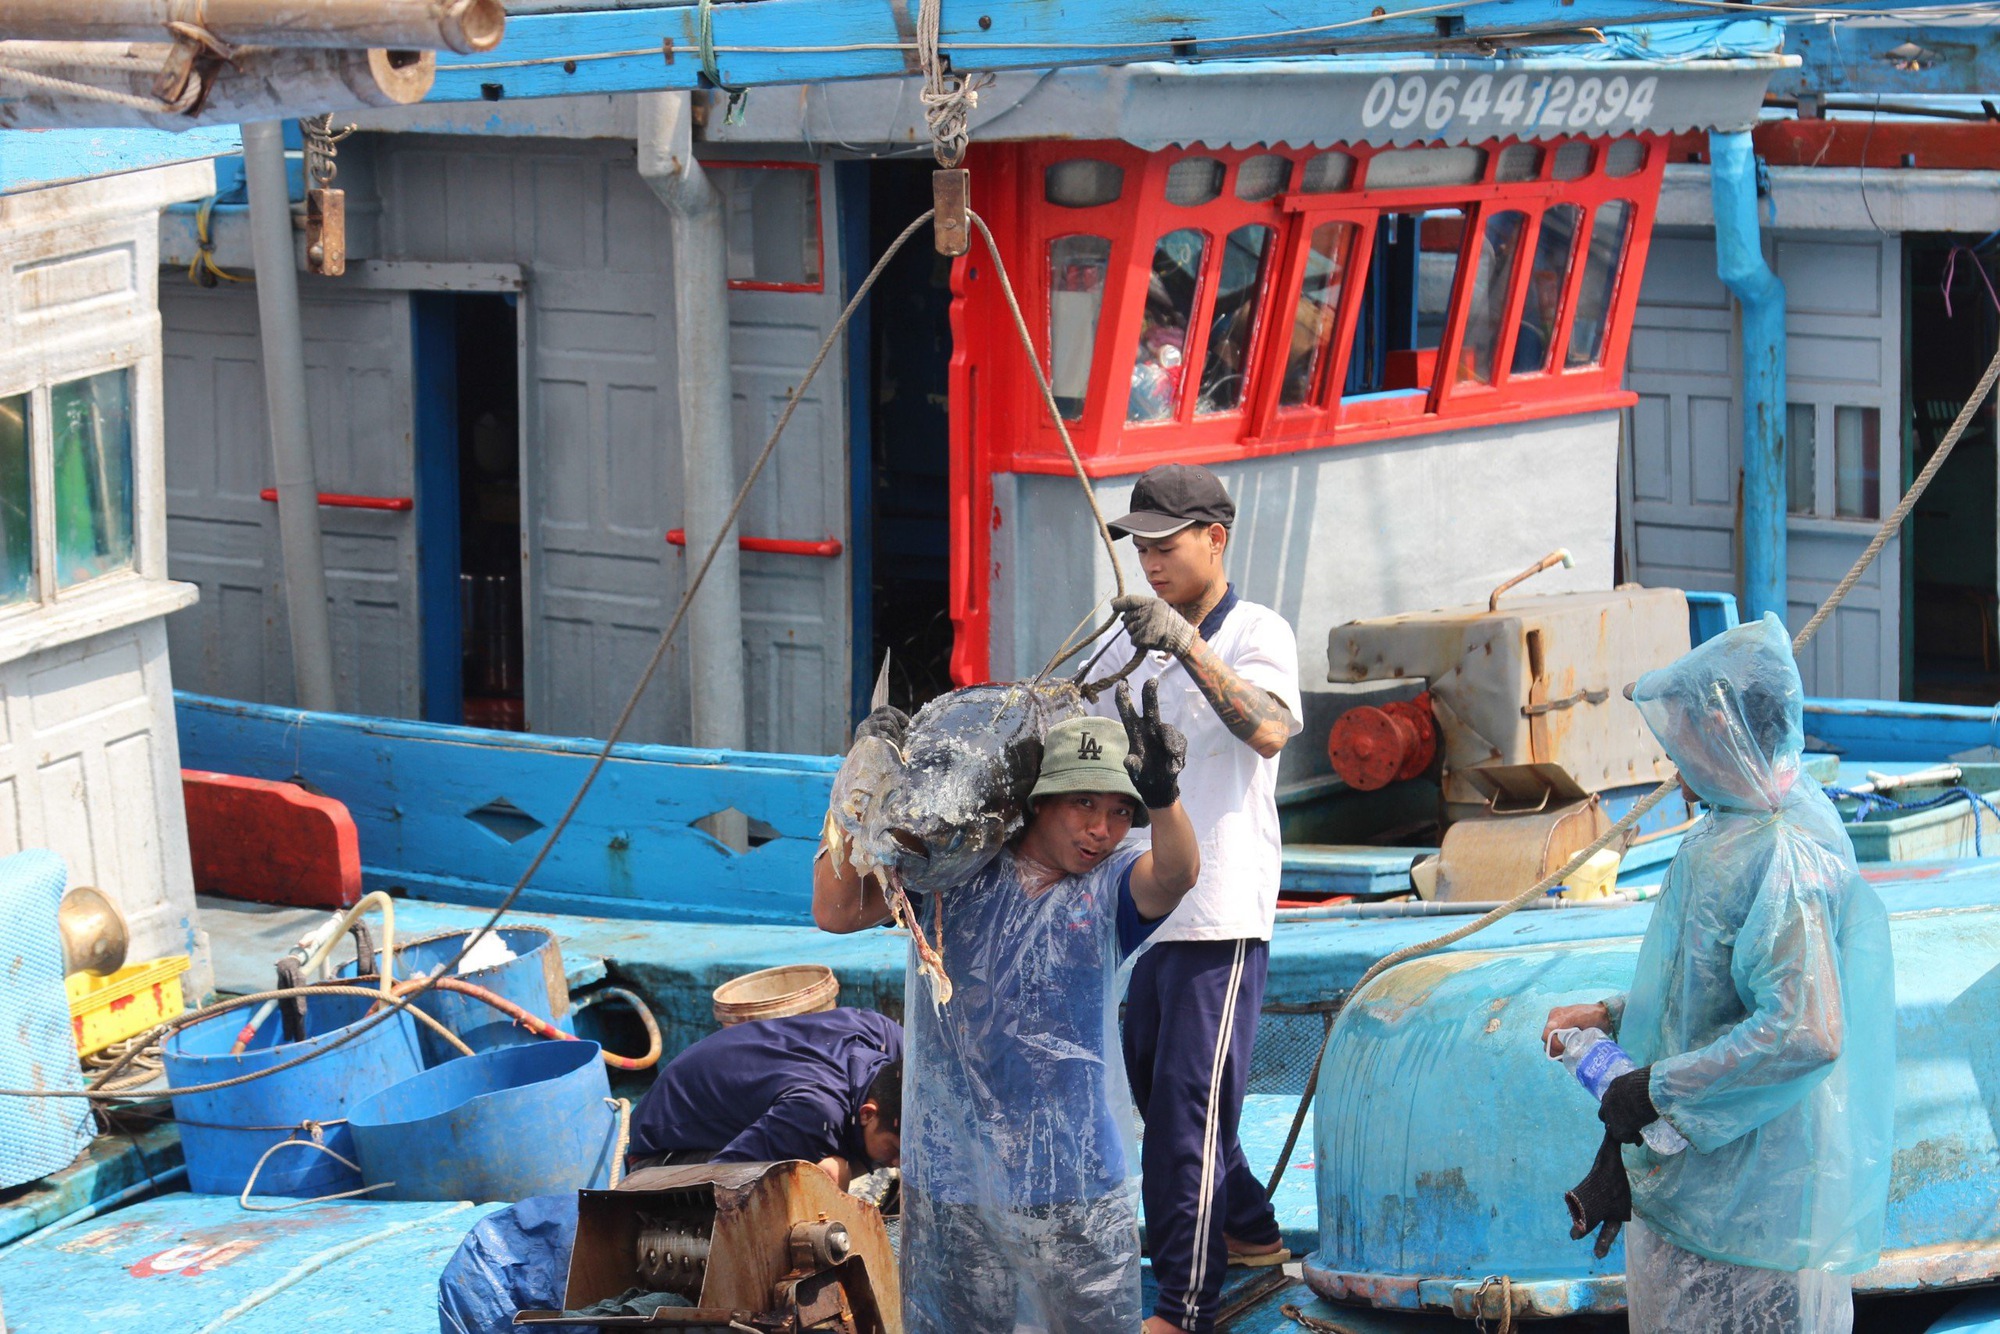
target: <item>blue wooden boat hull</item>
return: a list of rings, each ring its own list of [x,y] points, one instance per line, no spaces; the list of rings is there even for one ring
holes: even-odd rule
[[[1487,1274],[1508,1274],[1520,1315],[1551,1316],[1623,1309],[1623,1249],[1595,1261],[1588,1242],[1571,1242],[1561,1194],[1585,1172],[1601,1134],[1592,1103],[1560,1065],[1539,1055],[1539,1035],[1548,1008],[1623,991],[1630,981],[1639,941],[1629,937],[1536,948],[1447,953],[1411,961],[1387,973],[1342,1012],[1322,1071],[1316,1114],[1320,1246],[1305,1268],[1314,1290],[1330,1298],[1475,1316],[1475,1294]],[[1856,1291],[1890,1293],[1988,1283],[2000,1278],[2000,1161],[1989,1097],[2000,1046],[1990,1017],[2000,1009],[2000,874],[1989,863],[1961,909],[1892,912],[1897,998],[1896,1139],[1883,1257],[1855,1281]]]

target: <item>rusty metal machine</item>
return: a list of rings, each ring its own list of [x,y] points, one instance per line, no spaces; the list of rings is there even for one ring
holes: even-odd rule
[[[730,1331],[739,1334],[902,1334],[897,1267],[883,1219],[874,1206],[838,1189],[818,1167],[800,1162],[653,1167],[630,1174],[616,1189],[580,1191],[578,1224],[562,1311],[522,1311],[516,1325]],[[634,1292],[671,1295],[678,1302],[641,1314],[580,1315],[587,1307]]]
[[[1329,636],[1329,681],[1340,683],[1406,681],[1423,691],[1413,700],[1351,708],[1336,721],[1328,744],[1335,771],[1352,787],[1367,791],[1430,772],[1439,781],[1442,846],[1435,896],[1460,899],[1502,896],[1562,862],[1608,826],[1600,796],[1660,782],[1672,770],[1669,761],[1622,689],[1643,672],[1675,660],[1689,649],[1687,601],[1682,591],[1628,586],[1608,591],[1520,597],[1501,605],[1499,589],[1485,605],[1439,609],[1355,622],[1335,628]]]

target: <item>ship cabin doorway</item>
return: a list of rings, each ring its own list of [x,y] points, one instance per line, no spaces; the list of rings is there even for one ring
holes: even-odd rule
[[[1996,594],[2000,594],[2000,488],[1996,485],[1996,409],[1990,402],[1976,417],[1913,512],[1909,526],[1911,559],[1906,563],[1904,660],[1909,696],[1916,701],[1987,706],[2000,698],[2000,638],[1996,638]],[[1905,237],[1907,456],[1902,462],[1905,484],[1930,460],[1992,356],[2000,330],[1994,237],[1921,233]]]

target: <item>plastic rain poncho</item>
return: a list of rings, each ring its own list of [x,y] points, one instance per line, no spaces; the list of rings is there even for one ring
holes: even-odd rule
[[[1638,1065],[1649,1065],[1652,1102],[1693,1147],[1666,1158],[1641,1145],[1624,1148],[1636,1218],[1669,1246],[1634,1247],[1627,1280],[1636,1289],[1677,1283],[1673,1247],[1731,1266],[1850,1275],[1875,1262],[1881,1239],[1892,1148],[1894,996],[1887,914],[1861,876],[1833,803],[1802,770],[1802,686],[1783,625],[1768,616],[1720,635],[1672,665],[1641,677],[1633,698],[1686,782],[1709,808],[1674,856],[1643,943],[1616,1036]],[[1817,1301],[1803,1283],[1792,1302],[1799,1319],[1789,1324],[1740,1323],[1721,1305],[1682,1328],[1816,1330],[1837,1327],[1810,1317]],[[1730,1285],[1711,1274],[1705,1281],[1719,1294]]]
[[[902,1163],[904,1198],[899,1268],[908,1334],[1012,1334],[1018,1328],[1061,1334],[1136,1334],[1141,1324],[1136,1142],[1117,1029],[1121,965],[1146,933],[1123,886],[1140,852],[1126,848],[1086,875],[1064,877],[1037,894],[1026,893],[1014,852],[1008,849],[973,879],[917,909],[922,918],[942,915],[937,940],[953,990],[948,1004],[934,1004],[931,981],[912,964],[907,978]]]

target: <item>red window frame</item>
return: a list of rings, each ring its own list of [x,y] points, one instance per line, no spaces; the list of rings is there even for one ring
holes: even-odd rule
[[[818,281],[810,283],[781,283],[744,279],[727,279],[727,290],[799,293],[818,293],[824,291],[826,273],[824,235],[825,231],[819,167],[818,163],[775,160],[704,160],[700,163],[705,170],[770,170],[807,172],[811,174],[815,257],[815,267],[820,276]]]
[[[1369,166],[1387,149],[1363,144],[1215,149],[1200,145],[1152,153],[1112,140],[975,144],[970,155],[974,206],[990,221],[1043,366],[1050,365],[1049,244],[1062,236],[1085,234],[1108,239],[1110,252],[1081,418],[1066,425],[1088,475],[1133,474],[1161,462],[1217,462],[1623,407],[1635,400],[1620,384],[1667,151],[1664,136],[1639,136],[1648,148],[1641,168],[1616,179],[1605,174],[1612,136],[1579,135],[1530,141],[1542,154],[1533,179],[1506,183],[1495,178],[1510,138],[1477,144],[1487,154],[1478,181],[1464,185],[1370,189]],[[952,546],[951,613],[957,626],[952,673],[960,683],[985,679],[993,532],[1002,520],[991,499],[994,472],[1067,473],[1072,466],[1025,359],[983,246],[953,268],[950,475]],[[1443,334],[1422,393],[1342,399],[1380,215],[1463,208],[1466,222]],[[1151,262],[1158,238],[1182,227],[1197,227],[1209,236],[1187,336],[1180,398],[1171,421],[1133,424],[1125,420]],[[1234,228],[1255,223],[1275,228],[1237,410],[1195,416],[1225,240]],[[1284,364],[1314,227],[1330,219],[1355,222],[1329,365],[1320,368],[1320,401],[1280,409]],[[1509,209],[1527,215],[1502,313],[1490,385],[1455,378],[1487,219]],[[1543,218],[1559,202],[1580,205],[1546,370],[1515,375],[1511,367]],[[1631,205],[1625,246],[1607,302],[1602,357],[1592,367],[1564,365],[1597,212],[1615,199]],[[1084,208],[1057,207],[1043,198],[1047,168],[1078,158],[1098,159],[1124,169],[1118,199]],[[1171,166],[1192,156],[1219,159],[1226,169],[1217,198],[1191,207],[1168,203],[1164,187]],[[1272,152],[1292,161],[1290,190],[1254,204],[1235,197],[1242,164]],[[1323,152],[1344,152],[1355,160],[1347,189],[1311,195],[1299,190],[1307,163]],[[1558,150],[1574,140],[1594,145],[1590,170],[1574,180],[1553,179]]]

